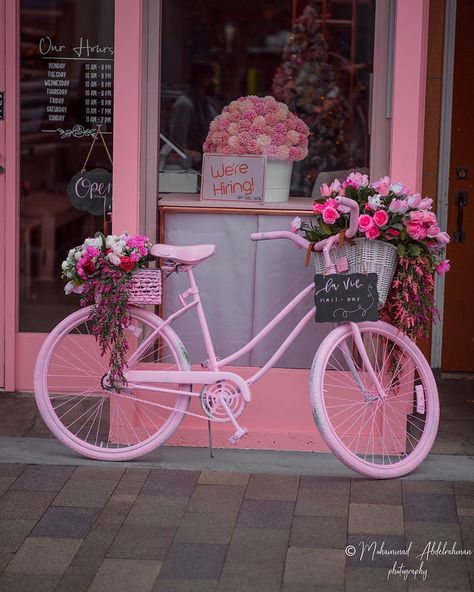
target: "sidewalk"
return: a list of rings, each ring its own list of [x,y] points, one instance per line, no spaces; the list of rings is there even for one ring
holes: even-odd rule
[[[355,476],[331,455],[253,451],[216,451],[212,460],[205,449],[166,448],[137,462],[122,464],[99,463],[75,456],[46,432],[29,397],[0,396],[0,592],[292,592],[471,591],[474,580],[474,557],[461,552],[474,550],[474,502],[473,439],[472,383],[456,381],[456,385],[441,383],[442,425],[434,451],[420,469],[403,479],[373,481]]]

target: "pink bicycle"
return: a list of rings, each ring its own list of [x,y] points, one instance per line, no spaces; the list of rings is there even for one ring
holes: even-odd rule
[[[164,262],[161,270],[186,272],[190,287],[180,295],[182,307],[164,320],[140,306],[130,305],[131,324],[127,329],[128,345],[126,383],[116,391],[109,386],[107,361],[101,354],[90,327],[90,307],[79,310],[66,318],[51,332],[40,351],[35,370],[35,394],[40,413],[54,435],[73,450],[90,458],[104,460],[129,460],[147,453],[164,443],[175,432],[186,414],[196,415],[210,422],[230,422],[236,429],[230,441],[236,442],[248,432],[238,421],[246,405],[251,401],[251,386],[272,367],[315,314],[314,306],[303,316],[266,364],[247,380],[223,368],[249,351],[301,302],[316,291],[313,282],[304,289],[244,347],[222,360],[216,356],[192,269],[215,253],[215,245],[175,246],[156,244],[151,254]],[[430,367],[417,345],[386,322],[341,323],[327,335],[316,352],[310,374],[309,392],[315,421],[328,447],[351,469],[372,478],[393,478],[409,473],[423,461],[432,447],[437,431],[439,412],[437,387]],[[170,325],[177,318],[192,309],[196,310],[208,357],[197,369],[192,369],[185,347]],[[283,231],[252,234],[252,240],[287,239],[306,249],[309,243],[298,235]],[[351,222],[345,236],[352,237],[357,232],[358,204],[346,198],[337,198],[351,209]],[[337,240],[332,237],[315,245],[314,250],[323,251],[326,256]],[[202,412],[198,414],[188,411],[192,396],[200,399]]]

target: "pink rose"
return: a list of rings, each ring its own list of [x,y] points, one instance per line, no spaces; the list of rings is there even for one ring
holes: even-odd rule
[[[409,207],[413,208],[417,208],[421,202],[421,197],[419,193],[413,193],[413,194],[407,197],[407,200]]]
[[[400,233],[397,229],[391,228],[390,228],[385,231],[385,237],[387,240],[391,240],[396,238],[399,237]]]
[[[415,221],[421,223],[423,219],[423,213],[419,211],[411,211],[409,214],[409,218],[411,221]]]
[[[373,219],[375,223],[378,227],[381,227],[387,224],[389,218],[387,212],[384,210],[379,209],[375,212],[373,216]]]
[[[416,240],[423,240],[426,236],[426,230],[422,224],[418,222],[414,221],[405,222],[406,229],[410,237]]]
[[[395,199],[390,202],[388,209],[390,212],[403,214],[407,211],[409,206],[408,206],[407,200],[403,200]]]
[[[327,183],[323,183],[320,188],[320,191],[321,197],[328,197],[331,195],[331,191]]]
[[[314,214],[320,214],[323,212],[324,208],[324,204],[319,204],[321,203],[314,202],[312,209]]]
[[[391,182],[389,177],[388,176],[384,176],[384,177],[380,179],[376,182],[372,183],[372,187],[383,197],[387,196],[389,194]]]
[[[374,225],[372,217],[366,214],[362,214],[359,218],[358,227],[361,232],[365,232]]]
[[[450,238],[448,234],[445,232],[439,232],[434,238],[441,244],[447,244],[450,242]]]
[[[422,211],[422,220],[425,225],[431,226],[436,224],[437,220],[436,216],[433,212],[429,211]]]
[[[445,273],[450,270],[450,261],[448,260],[443,260],[437,265],[435,269],[436,271],[439,275],[443,275]]]
[[[440,227],[436,225],[431,225],[433,226],[428,227],[427,232],[427,236],[430,238],[434,238],[438,234],[441,232]]]
[[[423,198],[418,205],[418,209],[422,210],[426,210],[431,208],[433,201],[431,198]]]
[[[322,213],[324,223],[333,224],[340,216],[339,212],[333,207],[325,207]]]
[[[370,240],[373,240],[380,236],[380,231],[378,227],[374,224],[373,225],[369,227],[365,234],[366,238]]]

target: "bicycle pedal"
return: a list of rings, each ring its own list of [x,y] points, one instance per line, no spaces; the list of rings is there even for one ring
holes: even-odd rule
[[[235,444],[246,435],[248,434],[248,429],[246,428],[240,428],[234,433],[235,434],[228,439],[231,444]]]

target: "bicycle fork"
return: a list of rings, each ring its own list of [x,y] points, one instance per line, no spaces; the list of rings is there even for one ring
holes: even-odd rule
[[[360,330],[357,324],[353,322],[349,322],[356,347],[362,359],[362,366],[366,371],[375,388],[378,398],[383,401],[386,397],[385,392],[375,372],[366,350]],[[343,356],[353,377],[360,389],[367,403],[374,399],[363,382],[358,370],[355,365],[348,347],[347,343],[343,342],[341,349],[343,354]]]

